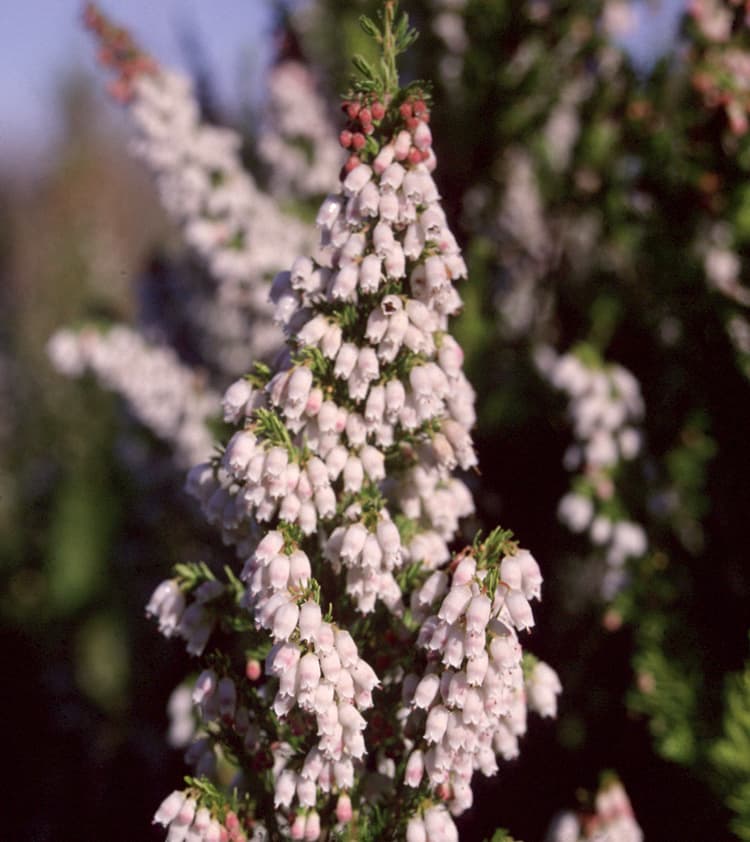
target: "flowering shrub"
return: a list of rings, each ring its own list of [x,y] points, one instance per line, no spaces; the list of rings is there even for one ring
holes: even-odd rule
[[[168,304],[153,294],[164,277],[153,277],[138,328],[92,328],[58,334],[49,345],[54,364],[71,375],[90,371],[172,448],[177,465],[195,464],[187,486],[227,549],[201,563],[180,563],[147,605],[165,635],[181,639],[199,664],[170,700],[173,744],[185,745],[194,774],[156,813],[171,838],[249,837],[455,838],[453,820],[473,803],[472,771],[488,775],[517,753],[528,710],[554,717],[560,684],[552,668],[523,652],[541,579],[532,557],[502,529],[472,541],[466,517],[520,524],[555,571],[542,644],[554,664],[577,647],[564,676],[567,700],[555,749],[569,758],[582,744],[598,763],[618,715],[632,641],[633,680],[626,706],[650,725],[656,751],[707,784],[719,770],[723,796],[742,822],[744,696],[740,680],[727,683],[727,716],[720,722],[722,677],[740,664],[736,650],[745,581],[735,539],[742,487],[742,379],[750,354],[745,272],[749,201],[738,174],[748,167],[742,9],[731,3],[697,3],[671,67],[636,80],[623,51],[610,43],[638,23],[627,5],[525,3],[509,17],[503,3],[433,2],[419,6],[427,52],[412,54],[411,72],[424,66],[438,82],[435,110],[426,84],[397,87],[394,65],[356,60],[362,77],[346,96],[340,134],[313,93],[311,69],[283,55],[270,72],[267,117],[259,121],[257,157],[268,170],[255,181],[241,165],[239,135],[204,124],[188,81],[159,66],[92,8],[87,16],[117,77],[113,89],[137,127],[134,149],[153,172],[164,205],[188,245],[189,258],[167,277]],[[560,839],[640,838],[625,797],[618,790],[559,825]],[[313,11],[328,28],[329,55],[340,52],[338,21],[352,14],[346,3],[320,0]],[[321,198],[315,231],[290,212],[292,198]],[[483,476],[474,478],[474,396],[463,370],[478,387]],[[389,55],[409,37],[364,24]],[[553,391],[563,392],[573,437],[556,419]],[[440,193],[433,178],[432,131],[441,138]],[[560,518],[586,541],[551,526],[557,501]],[[447,221],[467,246],[469,274]],[[634,775],[628,783],[637,804],[645,784]],[[705,596],[722,602],[721,617],[705,610]],[[464,324],[447,323],[461,308],[466,301]]]
[[[154,820],[169,827],[169,838],[246,838],[252,834],[313,839],[333,829],[341,838],[376,839],[388,832],[413,841],[457,838],[452,819],[472,804],[472,773],[495,774],[496,756],[515,757],[528,706],[545,716],[554,716],[560,683],[550,666],[523,657],[519,634],[535,625],[529,601],[540,597],[541,576],[534,558],[501,529],[452,556],[450,549],[462,518],[473,511],[471,492],[453,472],[477,464],[469,431],[474,422],[473,392],[462,372],[462,350],[446,330],[461,301],[453,283],[466,276],[466,266],[449,229],[430,173],[435,167],[425,86],[398,87],[395,60],[415,36],[387,2],[381,27],[365,18],[362,25],[381,47],[384,61],[378,72],[360,58],[360,75],[343,105],[348,121],[339,141],[349,151],[338,192],[327,197],[318,214],[319,242],[311,257],[298,257],[271,285],[276,320],[287,336],[287,350],[271,368],[259,364],[224,395],[224,418],[237,429],[218,457],[191,469],[187,487],[244,563],[236,573],[228,565],[221,576],[203,565],[182,565],[156,590],[147,608],[165,635],[180,635],[204,666],[192,692],[204,733],[189,752],[196,764],[196,777],[165,800]],[[213,777],[219,757],[230,760],[238,774],[229,793]],[[210,649],[217,631],[229,636],[225,645]]]

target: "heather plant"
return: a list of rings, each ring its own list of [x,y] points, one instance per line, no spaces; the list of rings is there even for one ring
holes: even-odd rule
[[[190,248],[169,304],[136,328],[96,328],[60,333],[49,346],[58,367],[72,374],[90,370],[172,449],[178,466],[194,464],[187,486],[227,549],[194,564],[192,551],[153,595],[148,608],[165,635],[183,640],[197,667],[170,699],[173,744],[186,745],[193,775],[156,811],[170,838],[455,838],[453,819],[491,790],[480,779],[517,754],[528,708],[552,717],[561,683],[549,666],[522,652],[541,578],[532,557],[504,529],[473,539],[475,521],[519,523],[550,570],[540,647],[564,672],[566,706],[554,736],[555,756],[619,766],[639,811],[653,787],[644,765],[667,786],[700,787],[703,835],[725,824],[709,784],[738,816],[734,829],[745,834],[747,699],[744,658],[747,581],[742,561],[748,337],[747,248],[747,28],[742,8],[731,2],[693,3],[680,50],[648,75],[635,72],[617,41],[634,20],[623,4],[414,1],[423,34],[407,56],[407,73],[436,79],[432,98],[427,84],[397,85],[394,57],[413,37],[388,3],[385,21],[363,23],[359,77],[344,97],[344,125],[337,139],[324,104],[314,99],[309,68],[281,57],[271,72],[269,108],[259,136],[258,158],[267,170],[256,181],[241,164],[239,135],[205,125],[188,81],[160,67],[92,8],[87,16],[117,77],[113,89],[137,124],[136,151],[155,174],[161,199]],[[608,779],[602,793],[553,825],[550,841],[641,838],[623,789]],[[322,0],[293,16],[329,71],[340,61],[362,3]],[[318,210],[317,238],[291,209],[291,198],[323,194],[343,159],[341,182]],[[580,781],[578,761],[544,795],[558,807]],[[515,767],[537,781],[548,754],[526,751]],[[433,179],[432,131],[440,140],[440,169]],[[196,356],[179,353],[178,333],[201,350]],[[513,800],[510,774],[492,790]],[[659,817],[672,834],[691,820]],[[516,805],[530,826],[545,820]],[[639,739],[648,724],[653,750]]]
[[[183,564],[155,592],[147,608],[165,635],[179,635],[203,666],[192,695],[201,722],[199,737],[188,752],[197,773],[161,804],[154,819],[170,829],[168,838],[317,838],[434,840],[458,838],[452,818],[472,806],[472,775],[496,773],[498,757],[515,758],[529,708],[552,717],[561,686],[553,669],[522,652],[519,635],[535,625],[529,601],[540,598],[541,575],[534,557],[499,527],[453,554],[460,519],[473,511],[472,492],[453,472],[477,465],[469,431],[475,422],[473,392],[462,371],[462,351],[448,331],[448,320],[461,306],[455,283],[466,277],[466,266],[444,216],[435,184],[428,87],[422,82],[400,87],[395,62],[417,35],[389,1],[376,22],[363,17],[362,28],[376,41],[382,57],[377,65],[355,57],[358,74],[343,104],[347,120],[339,141],[348,151],[339,189],[324,201],[318,214],[319,242],[312,255],[289,260],[292,268],[277,275],[270,290],[277,322],[286,334],[287,348],[272,367],[258,365],[223,396],[224,417],[236,430],[216,457],[191,469],[187,486],[242,563],[214,571],[202,564]],[[233,767],[232,787],[221,786],[223,763]]]
[[[684,11],[680,33],[667,56],[636,68],[622,43],[636,40],[637,11],[628,3],[417,2],[423,34],[411,62],[416,72],[436,79],[436,97],[452,106],[438,111],[432,124],[445,146],[440,172],[443,202],[473,269],[462,321],[456,328],[479,399],[478,445],[485,468],[478,502],[484,519],[506,511],[516,525],[559,512],[571,530],[537,535],[556,568],[546,594],[552,595],[557,664],[574,645],[581,659],[565,673],[566,697],[590,729],[578,747],[599,757],[597,745],[627,720],[600,716],[620,709],[599,661],[620,657],[616,671],[632,685],[626,695],[629,714],[648,726],[668,787],[678,766],[703,787],[705,835],[726,821],[711,790],[719,790],[736,811],[742,764],[735,756],[723,775],[715,774],[713,742],[729,726],[722,722],[722,686],[727,686],[728,717],[741,733],[737,686],[728,677],[743,665],[747,619],[747,577],[741,552],[747,448],[739,431],[747,421],[747,154],[748,33],[745,8],[733,2],[699,2]],[[330,26],[337,41],[351,32],[345,2],[329,0],[313,22],[316,39]],[[563,712],[558,737],[562,744],[581,723]],[[723,609],[720,619],[704,610],[707,586]],[[625,406],[613,372],[630,381],[631,407]],[[612,423],[624,408],[627,418],[624,441]],[[544,480],[527,468],[547,455]],[[589,461],[589,433],[596,434],[599,450]],[[585,626],[586,651],[577,649]],[[565,469],[555,476],[553,460]]]

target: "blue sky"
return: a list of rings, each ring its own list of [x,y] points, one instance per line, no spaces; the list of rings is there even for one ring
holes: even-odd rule
[[[79,67],[97,75],[92,42],[80,25],[81,0],[0,0],[0,161],[19,156],[36,157],[48,146],[55,126],[55,95],[57,79],[69,69]],[[267,54],[271,3],[267,0],[101,0],[101,6],[109,15],[131,29],[139,41],[162,62],[174,66],[186,66],[178,33],[181,25],[188,24],[199,33],[209,64],[215,73],[221,98],[230,105],[237,102],[240,90],[247,87],[248,68],[262,67]]]
[[[79,23],[83,0],[0,0],[0,163],[36,161],[54,138],[57,78],[76,66],[102,79],[96,67],[92,42]],[[222,102],[230,107],[238,102],[241,91],[258,90],[257,81],[268,55],[271,0],[101,0],[101,5],[109,15],[131,29],[141,44],[164,64],[185,67],[185,58],[180,45],[179,30],[186,24],[201,36],[201,43],[214,75]],[[671,42],[685,0],[636,0],[637,29],[623,40],[632,54],[644,64]]]

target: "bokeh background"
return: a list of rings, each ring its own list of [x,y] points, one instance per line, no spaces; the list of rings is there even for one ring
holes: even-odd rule
[[[483,840],[500,824],[528,842],[543,839],[550,818],[562,807],[584,808],[602,770],[615,770],[625,784],[647,840],[750,839],[750,674],[746,668],[750,591],[746,538],[750,467],[750,297],[744,284],[750,257],[750,145],[743,122],[750,102],[750,36],[739,5],[704,0],[691,18],[682,2],[415,1],[402,4],[423,34],[404,64],[405,77],[434,79],[433,133],[439,162],[436,179],[471,273],[457,333],[467,353],[466,372],[478,390],[480,474],[471,478],[479,512],[468,527],[510,526],[541,562],[546,579],[533,650],[558,669],[564,688],[557,720],[532,721],[520,758],[476,785],[476,807],[461,821],[466,840]],[[142,608],[172,564],[226,553],[184,495],[170,447],[139,425],[125,403],[91,378],[67,379],[50,364],[46,343],[56,330],[88,322],[153,323],[153,284],[183,267],[184,253],[146,169],[128,152],[132,131],[126,111],[110,99],[77,3],[39,0],[3,9],[0,42],[0,618],[7,666],[3,702],[11,775],[0,837],[32,840],[159,839],[149,827],[154,808],[185,772],[182,753],[167,744],[167,699],[191,666],[180,644],[160,638]],[[258,151],[271,71],[281,56],[305,62],[329,108],[333,132],[352,53],[366,49],[356,19],[374,3],[320,0],[283,6],[258,0],[110,0],[104,7],[157,61],[193,77],[206,121],[232,126],[242,135],[244,160],[260,184],[273,191],[272,172]],[[557,506],[572,484],[562,456],[573,440],[564,396],[546,381],[533,360],[548,346],[626,367],[638,379],[645,404],[640,455],[613,473],[607,515],[643,525],[648,545],[627,561],[623,582],[601,591],[602,550],[560,523]],[[167,332],[181,358],[223,387],[230,377],[210,354]],[[306,221],[319,196],[309,194],[285,206]]]

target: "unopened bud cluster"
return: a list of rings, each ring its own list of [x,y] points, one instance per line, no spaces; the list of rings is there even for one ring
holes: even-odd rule
[[[393,137],[393,160],[414,165],[423,162],[432,170],[436,162],[431,148],[432,138],[429,126],[430,113],[422,95],[410,95],[405,98],[395,114],[387,109],[383,101],[371,94],[364,94],[343,103],[342,107],[348,118],[348,123],[339,136],[340,145],[351,152],[343,171],[349,172],[361,163],[369,161],[377,150],[376,145],[366,140],[380,127],[387,114],[392,125],[387,127]]]

